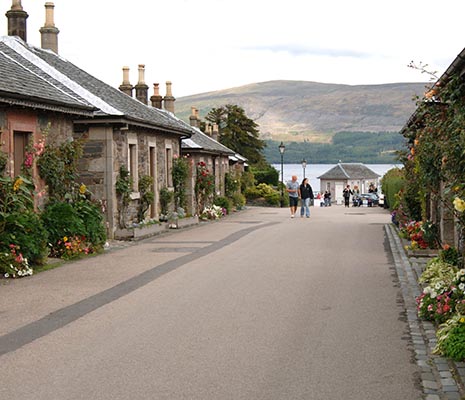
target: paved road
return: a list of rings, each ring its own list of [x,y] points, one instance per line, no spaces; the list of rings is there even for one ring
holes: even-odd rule
[[[1,371],[0,399],[5,400],[118,400],[123,399],[318,400],[413,400],[423,398],[418,383],[418,367],[413,363],[404,311],[383,227],[390,215],[380,208],[339,208],[312,208],[311,219],[291,218],[287,209],[252,208],[216,222],[154,238],[22,280],[0,282],[0,359]]]

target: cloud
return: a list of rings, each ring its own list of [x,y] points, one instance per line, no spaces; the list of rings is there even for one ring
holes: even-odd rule
[[[365,59],[373,57],[373,53],[369,53],[350,49],[327,48],[307,46],[291,44],[287,45],[281,44],[269,45],[249,46],[243,47],[240,49],[247,51],[269,52],[274,53],[286,53],[290,55],[299,57],[304,56],[312,56],[336,58],[341,57]]]

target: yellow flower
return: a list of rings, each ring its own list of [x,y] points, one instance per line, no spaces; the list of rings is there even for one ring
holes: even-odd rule
[[[465,322],[465,318],[463,317],[461,317],[459,321],[460,323],[464,323]]]
[[[86,193],[87,189],[86,185],[82,184],[81,183],[79,190],[80,194],[83,195]]]
[[[24,181],[20,178],[18,178],[15,182],[13,188],[13,189],[15,192],[19,189],[23,182]]]
[[[63,236],[63,241],[66,242],[68,241],[68,237],[66,235],[64,238]]]
[[[453,202],[455,210],[459,211],[460,212],[464,212],[465,210],[465,201],[459,198],[460,197],[455,197],[454,201]]]

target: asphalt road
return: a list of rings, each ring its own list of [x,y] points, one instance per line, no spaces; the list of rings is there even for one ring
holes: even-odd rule
[[[347,208],[335,206],[328,208],[312,208],[312,217],[291,219],[288,209],[250,208],[219,221],[149,239],[135,245],[122,246],[100,256],[80,261],[29,278],[0,282],[0,361],[1,371],[0,400],[118,400],[122,399],[263,400],[414,400],[422,398],[418,380],[418,367],[412,361],[408,330],[394,269],[383,229],[390,215],[380,208]]]

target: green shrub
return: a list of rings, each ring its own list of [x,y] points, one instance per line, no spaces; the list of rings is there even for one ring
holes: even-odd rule
[[[438,341],[433,353],[439,354],[457,361],[465,361],[465,317],[459,314],[454,316],[445,323],[440,326],[437,332]]]
[[[276,186],[278,184],[279,176],[279,172],[275,168],[270,165],[264,165],[266,166],[252,167],[251,166],[251,170],[254,176],[256,184],[262,183]]]
[[[232,202],[235,207],[239,208],[243,207],[246,203],[246,199],[244,195],[236,192],[231,197]]]
[[[254,200],[261,197],[262,196],[260,191],[258,188],[254,187],[248,187],[244,192],[244,194],[246,198],[248,201],[253,200]]]
[[[5,173],[7,162],[7,154],[2,151],[0,151],[0,175],[3,175],[4,171]]]
[[[436,257],[429,261],[428,262],[425,269],[421,275],[419,279],[420,283],[432,286],[439,282],[444,282],[445,285],[450,285],[455,279],[458,268],[453,265],[447,263]]]
[[[145,214],[154,200],[154,192],[152,191],[154,179],[150,175],[145,175],[140,177],[138,184],[138,189],[140,193],[140,197],[138,210],[137,215],[138,222],[142,222],[145,218]]]
[[[279,193],[275,191],[271,193],[267,193],[264,197],[266,201],[267,204],[271,206],[279,206],[280,204],[280,200],[281,198],[280,193]]]
[[[172,177],[174,190],[174,197],[175,209],[182,208],[186,208],[187,204],[187,181],[189,174],[189,161],[187,157],[180,157],[173,159],[172,173]]]
[[[105,221],[103,213],[102,213],[99,205],[88,201],[79,201],[73,204],[73,207],[77,212],[83,223],[85,231],[85,236],[88,242],[97,250],[103,247],[107,239],[105,225]]]
[[[101,249],[106,240],[106,235],[103,216],[100,211],[99,206],[88,201],[82,200],[74,203],[58,202],[49,204],[41,215],[42,220],[49,234],[49,241],[51,245],[51,256],[68,259],[95,252]]]
[[[458,250],[455,247],[451,246],[445,246],[439,253],[439,258],[444,262],[455,266],[459,266],[459,263],[461,263],[460,254]]]
[[[230,213],[233,206],[233,205],[231,200],[225,197],[221,197],[221,196],[215,198],[213,204],[222,208],[226,209],[228,215]]]
[[[83,237],[86,233],[85,225],[77,210],[70,203],[62,202],[54,202],[47,206],[41,216],[43,223],[49,234],[49,240],[53,245],[65,237],[78,235]]]
[[[403,170],[398,168],[394,168],[387,171],[381,180],[382,191],[385,196],[388,206],[392,210],[398,207],[396,196],[405,186],[405,179]]]
[[[244,193],[248,188],[256,186],[255,185],[255,179],[253,173],[249,171],[244,171],[241,176],[241,182],[240,180],[241,188],[241,192]]]
[[[230,174],[232,173],[226,173],[225,176],[225,195],[228,197],[232,198],[234,194],[238,193],[240,188],[240,178],[238,177],[239,173]]]
[[[161,214],[166,215],[168,212],[169,206],[173,199],[173,192],[169,191],[169,189],[165,187],[164,187],[160,189],[160,198],[159,198],[161,210]]]
[[[16,245],[21,253],[29,262],[29,264],[41,265],[45,263],[49,252],[48,243],[48,233],[38,215],[32,211],[26,211],[22,212],[14,212],[8,215],[5,220],[5,227],[4,231],[0,233],[0,245],[2,253],[8,251],[11,244]]]

